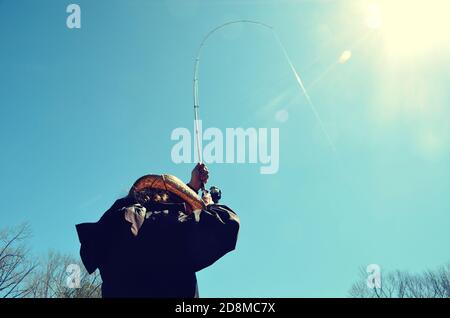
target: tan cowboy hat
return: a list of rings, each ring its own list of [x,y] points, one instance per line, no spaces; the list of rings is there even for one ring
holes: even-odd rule
[[[133,185],[130,191],[131,195],[146,189],[151,189],[164,190],[169,192],[177,196],[185,202],[189,207],[188,212],[205,209],[205,205],[204,203],[193,190],[178,178],[172,175],[147,175],[138,179]]]

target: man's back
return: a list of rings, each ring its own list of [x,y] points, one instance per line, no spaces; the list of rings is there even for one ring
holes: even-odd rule
[[[239,220],[234,212],[224,205],[211,205],[199,213],[187,215],[180,204],[168,204],[160,211],[146,209],[128,197],[119,200],[109,209],[97,223],[87,223],[76,225],[81,244],[81,256],[86,268],[90,273],[99,268],[103,280],[102,291],[103,297],[141,297],[188,298],[197,296],[197,284],[195,272],[207,267],[224,255],[235,248],[239,226]]]

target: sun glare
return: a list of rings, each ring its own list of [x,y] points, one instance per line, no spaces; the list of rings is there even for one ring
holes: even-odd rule
[[[369,28],[380,31],[389,54],[394,57],[401,58],[411,56],[415,57],[426,54],[450,43],[450,0],[380,0],[370,4],[367,9],[367,14],[366,23]]]

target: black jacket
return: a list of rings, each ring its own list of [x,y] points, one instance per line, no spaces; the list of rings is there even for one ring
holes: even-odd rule
[[[102,297],[141,297],[183,298],[198,297],[196,272],[212,264],[224,255],[235,248],[239,229],[239,219],[233,211],[224,205],[211,205],[199,213],[188,215],[184,213],[184,205],[174,204],[163,205],[160,211],[146,209],[129,198],[124,198],[116,201],[97,223],[86,223],[75,225],[81,245],[80,256],[89,274],[99,268],[102,279]]]

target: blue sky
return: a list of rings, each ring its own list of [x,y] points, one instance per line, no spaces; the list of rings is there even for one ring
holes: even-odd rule
[[[74,224],[97,220],[116,198],[122,197],[137,178],[148,173],[170,173],[188,181],[193,164],[172,164],[170,134],[177,126],[192,129],[192,73],[196,50],[206,32],[229,20],[248,19],[273,25],[302,78],[336,148],[334,153],[299,88],[276,41],[268,31],[251,25],[233,25],[210,38],[203,52],[200,74],[201,117],[204,127],[280,128],[280,169],[275,175],[260,175],[258,164],[210,164],[211,183],[222,187],[224,201],[241,216],[241,229],[237,250],[198,274],[202,297],[343,297],[358,276],[358,267],[378,263],[383,270],[396,269],[418,271],[439,266],[449,261],[450,223],[449,155],[450,119],[448,83],[450,79],[450,28],[438,27],[439,11],[428,5],[405,7],[379,3],[384,20],[381,29],[367,23],[370,1],[117,1],[113,0],[73,1],[81,6],[82,29],[71,30],[66,27],[68,1],[0,0],[0,191],[3,204],[0,214],[1,228],[29,220],[33,230],[32,248],[37,255],[52,249],[77,255],[79,247]],[[351,51],[351,57],[339,64],[343,51]],[[285,121],[276,120],[278,111],[283,111]]]

